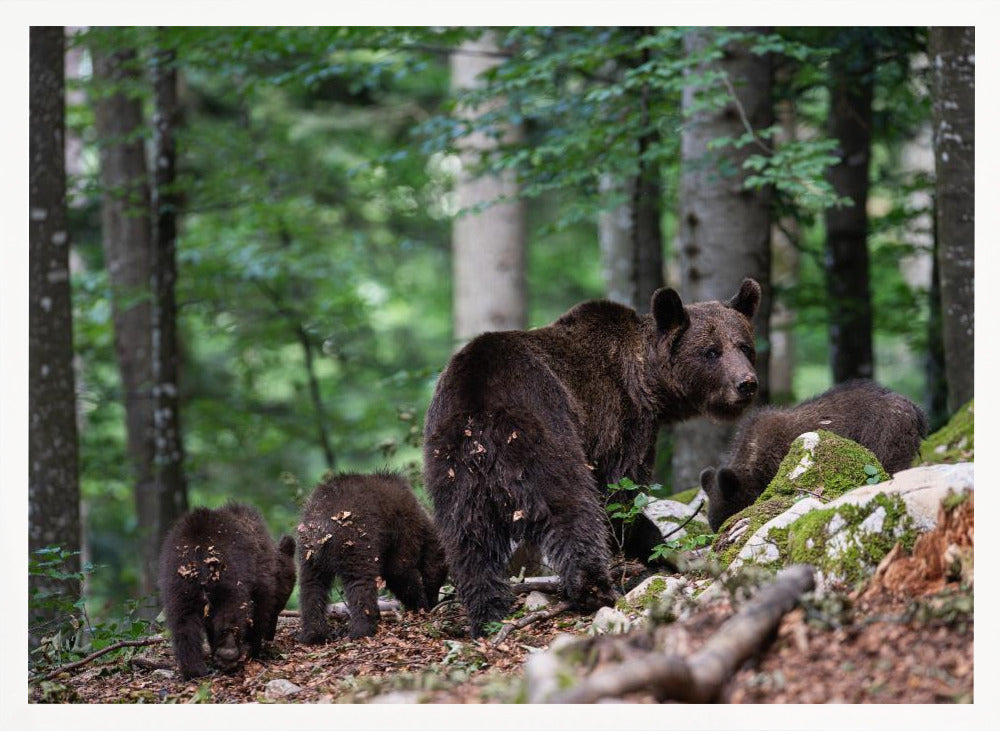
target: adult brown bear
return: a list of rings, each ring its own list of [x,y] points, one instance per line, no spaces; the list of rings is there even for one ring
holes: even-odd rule
[[[426,418],[424,456],[426,482],[434,503],[435,520],[459,595],[468,615],[473,636],[508,613],[512,598],[504,573],[513,540],[526,540],[541,548],[560,575],[564,596],[585,611],[616,601],[609,573],[608,519],[603,508],[606,485],[627,477],[640,484],[649,483],[658,423],[672,423],[699,415],[731,420],[746,410],[757,390],[752,319],[760,300],[760,286],[748,278],[729,302],[705,302],[684,306],[674,289],[657,289],[652,298],[650,315],[639,315],[632,309],[606,300],[580,303],[552,324],[535,330],[485,333],[454,355],[439,380]],[[662,537],[652,522],[641,516],[625,533],[625,553],[645,561]]]

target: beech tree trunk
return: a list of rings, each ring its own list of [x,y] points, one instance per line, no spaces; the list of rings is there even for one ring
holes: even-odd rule
[[[147,169],[142,136],[142,109],[140,100],[129,96],[120,88],[112,88],[95,101],[95,125],[100,141],[100,175],[103,192],[102,205],[103,249],[111,287],[115,348],[119,365],[126,416],[127,452],[133,480],[138,519],[141,563],[140,582],[142,595],[156,593],[156,562],[159,548],[157,527],[160,504],[154,467],[154,410],[151,336],[152,326],[152,306],[150,294],[153,254]],[[140,77],[135,51],[128,49],[111,53],[93,48],[94,76],[104,86],[138,82]]]
[[[154,183],[151,193],[152,212],[154,216],[152,289],[153,293],[152,324],[152,364],[154,411],[154,471],[155,487],[147,528],[152,542],[158,549],[173,522],[188,509],[187,485],[183,467],[184,453],[181,431],[178,373],[177,316],[175,289],[177,274],[176,262],[178,194],[176,190],[176,164],[175,131],[179,118],[175,54],[172,50],[160,48],[154,57],[153,78],[155,101],[154,132]]]
[[[62,26],[37,27],[30,28],[29,73],[29,419],[29,552],[52,545],[71,551],[80,551],[81,541],[75,382],[73,366],[73,338],[66,201],[65,141],[64,30]],[[31,576],[30,591],[35,597],[59,592],[76,598],[81,590],[78,582]],[[29,617],[32,638],[36,643],[51,621],[65,620],[46,609]],[[70,559],[64,570],[79,571],[79,556]]]
[[[527,302],[525,252],[526,228],[525,203],[517,198],[518,187],[512,173],[501,175],[478,175],[475,170],[480,152],[495,147],[496,141],[484,133],[476,132],[463,139],[462,171],[455,185],[459,208],[466,209],[502,198],[504,202],[493,205],[480,212],[463,213],[453,223],[454,336],[458,347],[482,332],[525,328],[527,324]],[[451,57],[451,81],[454,91],[473,88],[483,83],[479,75],[499,64],[501,59],[487,54],[497,50],[495,39],[487,32],[479,40],[467,42]],[[465,113],[470,120],[503,102],[497,100],[482,108],[466,109]],[[503,130],[507,140],[516,140],[521,132],[516,127]]]
[[[856,378],[871,378],[874,374],[872,342],[872,313],[869,286],[869,261],[867,243],[867,203],[872,130],[871,126],[874,77],[874,50],[862,41],[849,51],[834,55],[830,62],[830,108],[827,133],[839,142],[840,162],[829,169],[828,178],[837,195],[851,200],[854,205],[830,208],[826,213],[826,244],[825,271],[828,300],[830,361],[834,383],[839,383]]]
[[[681,297],[684,302],[728,299],[736,292],[744,276],[756,279],[762,287],[762,300],[754,321],[757,346],[758,403],[766,403],[769,397],[771,228],[771,192],[744,190],[745,174],[741,165],[750,154],[762,152],[761,146],[750,145],[739,149],[728,147],[714,154],[708,146],[711,141],[723,137],[738,138],[746,132],[747,123],[755,132],[772,125],[772,66],[769,57],[752,54],[747,48],[732,45],[712,67],[727,74],[736,98],[721,109],[694,113],[681,133],[682,173],[680,189],[679,244],[678,256],[681,272]],[[721,463],[733,426],[698,419],[675,425],[672,465],[674,490],[682,490],[698,484],[698,475],[704,467]],[[700,30],[685,37],[685,51],[694,54],[711,42],[711,30]],[[683,95],[683,107],[690,109],[695,99],[696,88],[687,87]]]
[[[934,95],[933,110],[936,186],[938,262],[940,279],[940,303],[949,411],[953,412],[973,397],[974,357],[974,233],[975,71],[975,29],[971,27],[931,27],[929,41]]]

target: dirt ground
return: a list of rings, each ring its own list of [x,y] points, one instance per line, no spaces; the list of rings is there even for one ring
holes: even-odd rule
[[[516,702],[523,699],[521,675],[527,654],[545,647],[557,633],[583,634],[591,619],[568,612],[515,631],[496,648],[486,640],[470,641],[460,605],[453,601],[423,614],[384,614],[375,637],[353,640],[341,638],[319,647],[305,647],[295,640],[298,618],[282,617],[275,640],[261,661],[251,661],[237,673],[183,681],[175,671],[167,643],[124,651],[129,656],[98,660],[46,682],[28,685],[32,702],[130,703],[253,702],[348,703],[390,699],[437,703]],[[822,600],[810,599],[784,617],[772,642],[737,672],[718,700],[733,703],[944,703],[973,701],[973,618],[971,572],[973,506],[971,500],[940,519],[939,528],[919,540],[912,556],[889,555],[862,595],[831,594]],[[708,606],[677,623],[689,650],[695,651],[734,612],[727,599]],[[282,679],[299,688],[287,697],[268,690],[268,682]],[[625,700],[640,702],[651,700],[640,695]]]

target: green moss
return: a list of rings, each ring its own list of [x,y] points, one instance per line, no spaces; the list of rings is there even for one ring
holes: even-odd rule
[[[661,578],[654,578],[643,594],[634,601],[630,602],[626,601],[625,597],[620,598],[615,604],[615,608],[626,613],[630,613],[640,612],[653,606],[659,599],[659,595],[666,591],[667,587],[665,579]]]
[[[787,496],[780,496],[767,500],[761,500],[739,512],[727,519],[720,528],[719,534],[712,547],[718,556],[721,567],[728,567],[747,541],[751,537],[765,524],[775,517],[789,509],[794,503],[794,499]],[[728,538],[728,530],[735,522],[747,517],[749,521],[747,528],[734,543]]]
[[[919,456],[915,462],[921,464],[954,463],[974,460],[974,400],[970,400],[954,414],[947,424],[929,437],[922,443]]]
[[[810,511],[785,528],[773,529],[767,536],[776,544],[785,563],[810,563],[828,576],[852,585],[865,579],[898,541],[906,552],[911,551],[918,534],[902,498],[897,495],[879,494],[863,505],[845,505],[833,508]],[[885,512],[882,529],[878,531],[857,530],[857,526],[881,507]],[[832,547],[830,525],[836,514],[847,524],[835,532],[845,537],[839,550]]]
[[[672,495],[668,499],[675,501],[689,504],[699,492],[701,488],[699,487],[694,487]]]
[[[889,476],[871,451],[850,440],[824,430],[818,430],[819,440],[809,454],[801,437],[795,440],[775,476],[758,500],[765,501],[779,496],[798,497],[806,496],[811,493],[827,499],[835,498],[858,486],[888,480]],[[806,458],[812,464],[793,479],[788,478]]]

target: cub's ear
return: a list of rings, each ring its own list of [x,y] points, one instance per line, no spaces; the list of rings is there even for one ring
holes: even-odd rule
[[[720,492],[724,495],[731,496],[735,495],[740,486],[740,481],[736,474],[731,469],[723,468],[718,471],[717,480]]]
[[[756,281],[750,278],[747,278],[742,281],[739,291],[725,305],[736,310],[749,319],[753,318],[758,308],[761,298],[761,287]]]
[[[689,318],[677,292],[671,288],[661,288],[656,290],[652,296],[650,309],[652,313],[659,333],[664,334],[679,329],[686,328],[689,324]]]
[[[710,498],[715,489],[716,481],[716,472],[715,468],[710,467],[702,470],[700,474],[700,481],[702,488]]]
[[[289,557],[294,557],[295,551],[295,540],[289,535],[283,535],[279,543],[279,551]]]

